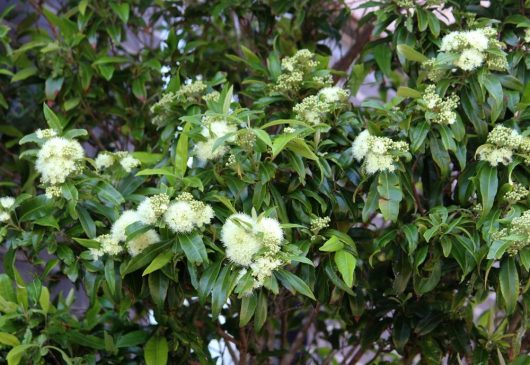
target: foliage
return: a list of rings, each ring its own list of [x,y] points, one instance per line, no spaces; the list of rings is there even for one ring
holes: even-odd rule
[[[4,198],[0,200],[4,274],[0,274],[0,363],[135,364],[211,363],[218,357],[212,346],[225,347],[235,363],[356,363],[364,354],[375,363],[523,364],[527,362],[530,252],[529,174],[530,38],[529,4],[506,0],[485,8],[479,1],[401,1],[362,2],[366,12],[360,23],[373,26],[372,37],[347,73],[329,69],[329,51],[316,42],[337,36],[348,10],[338,2],[218,1],[206,4],[80,1],[55,11],[38,6],[10,31],[7,20],[0,24],[2,71],[2,163]],[[157,29],[170,31],[166,42],[131,53],[125,39]],[[354,106],[351,101],[368,76],[379,94]],[[31,20],[41,16],[49,22],[50,34],[31,26]],[[79,311],[74,297],[85,292],[88,304]],[[28,276],[20,268],[21,257],[34,268]],[[167,81],[162,80],[161,67],[170,69]],[[62,289],[65,279],[74,286],[68,293]],[[344,87],[332,86],[337,79],[346,81]],[[0,19],[11,19],[8,9]]]

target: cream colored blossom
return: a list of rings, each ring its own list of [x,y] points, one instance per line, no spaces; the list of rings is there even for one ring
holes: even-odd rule
[[[206,118],[205,122],[208,123],[201,129],[201,135],[206,138],[206,141],[197,142],[194,148],[194,151],[197,158],[204,161],[218,159],[227,153],[229,149],[225,144],[227,142],[234,142],[236,137],[237,127],[225,121],[210,121]],[[215,146],[217,139],[225,137],[230,134],[234,135],[228,137],[219,146]]]
[[[347,102],[350,95],[348,91],[338,87],[326,87],[319,91],[318,95],[320,99],[327,103],[337,103],[342,102],[340,103]]]
[[[190,232],[194,229],[195,223],[195,213],[192,208],[190,202],[180,201],[176,201],[171,204],[168,209],[164,215],[164,220],[170,229],[176,233],[186,233]]]
[[[62,188],[59,186],[47,186],[45,190],[45,194],[48,199],[51,199],[60,197],[62,194]]]
[[[5,212],[0,212],[0,222],[6,222],[10,220],[10,216],[9,213]]]
[[[8,210],[12,208],[14,206],[15,202],[15,198],[8,196],[0,198],[0,206],[5,209]]]
[[[272,276],[273,272],[284,264],[282,260],[272,257],[268,256],[264,256],[259,258],[250,264],[250,267],[252,271],[252,275],[255,279],[254,288],[258,288],[264,285],[265,280]]]
[[[115,160],[114,156],[111,154],[106,152],[103,152],[99,153],[95,160],[96,169],[98,170],[102,170],[110,167],[114,164]]]
[[[120,160],[120,164],[125,171],[127,172],[131,172],[132,170],[140,165],[140,161],[136,159],[130,155],[127,155],[127,156],[123,158]]]
[[[428,85],[423,95],[422,101],[427,109],[425,116],[427,120],[439,124],[447,125],[456,122],[457,115],[455,111],[458,106],[459,97],[455,94],[450,95],[449,97],[443,98],[437,94],[435,85]]]
[[[316,125],[321,123],[326,113],[330,111],[330,107],[328,103],[322,100],[316,95],[312,95],[303,99],[302,102],[297,104],[293,109],[296,114],[296,118],[300,120],[308,122],[310,124]]]
[[[443,37],[440,49],[440,51],[459,55],[458,58],[454,61],[454,65],[466,71],[471,71],[480,67],[485,63],[490,70],[502,71],[506,69],[508,65],[506,60],[506,56],[502,51],[505,45],[497,40],[497,33],[492,27],[487,27],[478,29],[466,31],[458,31],[452,32]]]
[[[522,136],[516,131],[500,125],[497,126],[488,134],[487,143],[479,147],[476,152],[479,159],[489,162],[491,166],[496,166],[500,164],[507,165],[512,162],[514,153],[528,154],[530,150],[530,138]],[[530,163],[527,158],[524,162]]]
[[[142,222],[149,225],[155,224],[159,219],[167,210],[169,206],[170,199],[167,194],[159,194],[147,198],[142,201],[137,208],[137,212]]]
[[[55,185],[64,183],[67,178],[80,170],[80,161],[84,156],[84,151],[80,144],[74,140],[70,140],[60,137],[54,137],[47,140],[38,152],[35,166],[37,170],[41,175],[41,181],[46,184]]]
[[[386,137],[371,136],[367,129],[359,134],[353,143],[352,148],[353,157],[359,161],[364,160],[363,167],[364,171],[369,175],[373,174],[380,171],[386,171],[393,172],[396,168],[395,164],[399,159],[400,156],[408,152],[408,143],[400,141],[396,142]]]
[[[226,254],[229,259],[235,263],[242,266],[247,266],[251,264],[253,256],[262,248],[262,242],[260,242],[256,236],[255,227],[255,221],[249,216],[243,213],[239,213],[231,216],[227,219],[221,230],[221,239],[226,249]]]
[[[132,257],[136,256],[142,252],[148,247],[156,243],[160,242],[160,238],[158,234],[155,230],[151,229],[146,232],[139,235],[127,242],[127,250]]]
[[[112,240],[119,242],[123,242],[127,240],[126,228],[130,225],[136,222],[141,222],[141,217],[136,211],[130,210],[125,210],[121,215],[114,223],[111,229]]]
[[[49,138],[57,136],[57,132],[53,129],[37,129],[35,133],[38,139],[43,139]]]

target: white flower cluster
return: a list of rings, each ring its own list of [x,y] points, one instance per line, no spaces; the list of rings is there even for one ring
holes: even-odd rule
[[[191,194],[187,193],[181,193],[169,206],[163,217],[164,221],[171,230],[176,233],[188,233],[197,228],[201,228],[205,225],[210,223],[214,216],[214,212],[211,206],[199,201],[195,200]]]
[[[299,103],[294,106],[293,110],[296,114],[296,118],[314,125],[320,124],[327,113],[338,109],[344,105],[348,101],[349,95],[348,91],[338,87],[327,87],[322,89],[321,89],[317,95],[312,95],[305,98]]]
[[[155,224],[168,208],[170,198],[165,194],[159,194],[147,198],[142,201],[136,210],[128,210],[124,211],[111,227],[111,234],[99,236],[97,240],[101,243],[100,249],[92,249],[91,252],[95,259],[104,254],[115,255],[120,254],[123,250],[122,243],[127,242],[127,237],[126,230],[128,226],[136,222],[140,222],[149,225]],[[126,243],[127,249],[131,256],[135,256],[151,245],[160,241],[160,237],[155,230],[151,229],[146,232],[139,234]]]
[[[197,158],[204,161],[217,159],[226,154],[229,149],[225,144],[225,142],[234,142],[236,138],[237,127],[235,125],[231,124],[225,120],[214,120],[206,115],[203,119],[204,125],[201,131],[201,135],[207,140],[197,142],[194,148],[194,151]],[[226,138],[219,146],[214,146],[217,140],[230,134],[234,134]]]
[[[279,222],[276,219],[264,217],[255,218],[243,213],[238,213],[230,216],[226,221],[222,228],[221,235],[221,239],[226,249],[226,255],[233,262],[244,267],[249,267],[252,271],[251,273],[254,278],[254,288],[261,287],[266,279],[271,276],[274,270],[284,264],[284,261],[280,258],[279,254],[284,238],[284,234]]]
[[[508,240],[513,243],[507,248],[506,252],[511,256],[515,255],[523,248],[530,244],[530,210],[527,210],[520,216],[513,219],[510,224],[509,228],[504,228],[494,233],[492,238],[496,240]]]
[[[61,137],[51,137],[42,146],[37,155],[35,166],[37,170],[41,175],[41,180],[44,184],[51,185],[59,185],[64,183],[67,177],[79,172],[82,168],[81,161],[84,157],[84,151],[79,142]]]
[[[0,198],[0,222],[6,222],[10,220],[10,212],[13,208],[15,203],[15,198],[7,196],[5,197]]]
[[[126,210],[121,215],[114,223],[111,229],[111,233],[108,246],[116,249],[116,253],[108,252],[103,253],[114,254],[122,252],[115,247],[122,242],[126,242],[127,250],[131,256],[135,256],[151,245],[159,242],[160,238],[156,231],[153,228],[136,236],[127,242],[127,236],[126,231],[127,227],[136,222],[142,222],[142,216],[137,211],[131,210]]]
[[[393,172],[396,168],[395,164],[399,159],[400,156],[408,153],[408,143],[401,141],[397,142],[385,137],[372,136],[367,129],[360,133],[354,141],[352,147],[353,156],[356,160],[360,161],[364,159],[363,168],[365,172],[369,175],[373,174],[379,171],[386,171]]]
[[[175,92],[170,92],[164,93],[158,102],[151,106],[150,111],[154,116],[152,120],[152,123],[160,126],[166,124],[166,123],[170,116],[172,106],[176,106],[183,103],[199,101],[208,87],[203,81],[199,80],[188,84],[183,85]],[[211,99],[218,98],[218,93],[212,92],[207,97]]]
[[[47,129],[41,130],[43,129],[37,129],[35,133],[38,139],[46,139],[51,138],[57,136],[57,132],[53,129]]]
[[[125,245],[130,256],[136,256],[153,244],[160,242],[160,238],[157,232],[153,229],[144,232],[127,241],[126,228],[134,223],[139,222],[148,225],[161,225],[163,221],[174,233],[185,233],[209,223],[214,216],[213,210],[210,206],[198,201],[194,200],[192,195],[188,193],[182,193],[172,202],[167,194],[159,194],[144,199],[135,210],[125,210],[111,227],[110,234],[100,236],[96,239],[100,244],[100,249],[90,249],[92,256],[96,259],[105,254],[116,255],[122,253]]]
[[[446,98],[442,98],[436,91],[435,85],[428,85],[422,97],[422,101],[427,110],[425,114],[426,119],[434,123],[446,125],[456,122],[457,115],[455,111],[458,106],[459,98],[455,93]]]
[[[526,28],[525,30],[524,41],[526,43],[530,43],[530,28]]]
[[[454,65],[465,71],[471,71],[481,66],[485,63],[490,70],[504,71],[508,66],[506,56],[502,50],[505,45],[497,40],[497,33],[492,27],[486,27],[478,29],[466,31],[457,31],[447,34],[442,40],[440,51],[459,55],[454,62]]]
[[[291,57],[286,57],[282,59],[282,72],[276,81],[276,84],[272,87],[272,91],[278,93],[290,93],[297,92],[301,88],[304,81],[309,78],[317,66],[317,62],[315,60],[315,55],[310,51],[306,49],[301,49]],[[319,87],[330,86],[333,81],[330,75],[318,75],[309,80],[318,85]]]
[[[500,164],[507,165],[512,162],[514,152],[528,155],[530,152],[530,138],[522,136],[515,130],[502,126],[497,126],[488,134],[487,143],[481,146],[477,149],[476,154],[480,160],[488,161],[492,167]],[[525,163],[530,163],[529,159],[527,158]]]
[[[133,157],[128,152],[124,151],[114,152],[109,152],[105,151],[99,153],[95,160],[96,169],[100,171],[109,168],[114,165],[114,163],[118,161],[122,168],[129,174],[133,169],[137,167],[141,164],[139,160]]]
[[[527,197],[529,193],[529,192],[528,188],[519,183],[515,183],[511,185],[513,189],[507,192],[506,192],[504,196],[506,200],[513,202],[517,202]]]

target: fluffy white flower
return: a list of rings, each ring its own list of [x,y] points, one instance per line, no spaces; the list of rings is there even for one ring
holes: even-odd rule
[[[121,215],[114,223],[111,229],[112,240],[119,242],[126,241],[127,236],[126,233],[126,228],[133,223],[141,221],[141,217],[136,211],[130,210],[125,210]]]
[[[0,212],[0,222],[6,222],[10,219],[10,215],[6,212]]]
[[[195,155],[201,160],[213,160],[222,157],[229,149],[224,143],[218,146],[214,149],[215,142],[219,139],[231,133],[235,133],[237,130],[236,126],[229,124],[225,121],[212,121],[203,127],[200,134],[208,139],[207,140],[198,142],[194,147]],[[231,142],[235,141],[235,134],[226,139],[226,142]]]
[[[135,168],[139,166],[140,165],[140,161],[129,155],[126,156],[120,160],[120,164],[126,172],[131,172],[133,168]]]
[[[491,166],[496,166],[500,164],[507,165],[512,161],[513,156],[513,152],[511,149],[504,147],[500,147],[496,148],[492,146],[484,146],[477,152],[480,160],[489,162]]]
[[[364,130],[357,136],[353,143],[352,148],[354,158],[359,161],[363,159],[366,155],[369,149],[369,146],[368,141],[370,138],[370,134],[368,130]]]
[[[123,246],[109,234],[104,234],[106,235],[101,235],[96,238],[97,241],[100,242],[100,248],[99,250],[101,254],[117,255],[123,252]],[[94,255],[97,255],[97,252],[93,252]]]
[[[262,286],[265,280],[271,276],[272,276],[274,270],[281,266],[282,266],[283,262],[278,259],[266,256],[259,258],[255,261],[250,264],[250,268],[252,269],[252,274],[255,278],[254,288],[258,288]]]
[[[366,155],[365,166],[365,170],[368,175],[374,174],[379,171],[387,171],[391,172],[395,171],[394,161],[392,155],[382,154],[376,154],[370,153]]]
[[[216,139],[209,139],[206,141],[201,141],[196,144],[194,149],[196,157],[202,160],[212,160],[217,159],[221,157],[226,154],[229,149],[227,146],[221,145],[214,150],[214,146]]]
[[[485,51],[488,48],[489,40],[486,36],[482,30],[478,29],[477,30],[473,30],[469,31],[463,33],[464,38],[469,46],[470,46],[481,52]]]
[[[37,129],[35,133],[37,137],[37,138],[41,139],[54,137],[57,136],[57,132],[55,130],[51,129],[47,129],[41,130],[43,129]]]
[[[455,65],[466,71],[470,71],[475,69],[481,66],[484,62],[485,58],[484,54],[479,51],[475,49],[467,49],[462,51],[461,55],[455,63]]]
[[[54,137],[46,141],[38,153],[35,166],[37,170],[41,175],[42,182],[48,184],[55,185],[64,183],[67,177],[78,170],[78,161],[84,157],[84,151],[80,144],[74,140],[70,140],[60,137]]]
[[[99,153],[96,159],[95,160],[96,169],[98,170],[102,170],[111,167],[115,161],[113,156],[111,154],[103,152],[104,153]]]
[[[0,206],[3,208],[8,210],[8,209],[12,208],[15,203],[15,198],[7,196],[5,197],[0,198]]]
[[[186,201],[174,201],[169,207],[164,215],[164,220],[170,229],[176,233],[184,233],[191,232],[196,224],[196,213],[193,209],[191,204]]]
[[[342,102],[346,101],[349,96],[349,93],[345,90],[341,88],[337,87],[326,87],[322,89],[321,89],[318,94],[321,99],[326,102],[331,103]]]
[[[442,38],[442,42],[441,45],[440,50],[445,52],[450,51],[452,51],[458,49],[459,45],[459,39],[458,41],[459,36],[459,32],[451,32]]]
[[[255,233],[256,223],[250,216],[242,213],[238,213],[230,216],[226,221],[221,230],[221,239],[226,249],[226,256],[232,261],[242,266],[247,266],[251,264],[253,256],[262,248],[262,244],[257,238]]]
[[[62,194],[62,188],[59,186],[47,186],[45,190],[45,194],[48,199],[52,199],[57,197],[57,198],[61,196]]]
[[[195,209],[195,218],[194,218],[196,225],[200,226],[205,225],[210,223],[214,216],[214,212],[213,208],[209,205],[205,204],[201,204],[201,208]]]
[[[200,134],[207,138],[211,138],[215,139],[223,137],[228,134],[237,132],[236,126],[229,124],[225,121],[214,121],[203,127]],[[228,137],[226,141],[231,142],[235,141],[235,135]]]
[[[148,247],[153,244],[160,242],[160,238],[156,231],[151,229],[144,233],[134,238],[127,243],[127,250],[131,256],[135,256],[139,254]]]
[[[272,218],[262,217],[257,223],[256,229],[263,234],[263,241],[264,245],[271,249],[275,251],[279,250],[279,246],[281,245],[284,236],[283,231],[280,224],[277,220]]]
[[[141,221],[146,224],[152,224],[156,223],[161,216],[166,212],[169,206],[169,197],[165,194],[160,194],[144,199],[137,208],[137,212],[140,217]]]

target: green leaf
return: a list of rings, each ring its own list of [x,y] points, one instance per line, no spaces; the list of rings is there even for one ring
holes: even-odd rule
[[[188,141],[189,137],[189,131],[191,127],[191,123],[187,122],[184,126],[183,130],[179,134],[178,140],[175,152],[175,175],[180,177],[184,177],[187,168],[189,143]]]
[[[479,81],[486,89],[493,100],[491,114],[491,121],[494,122],[497,120],[502,110],[504,97],[503,89],[501,83],[499,79],[495,74],[488,73],[484,73],[479,76]]]
[[[397,45],[397,52],[408,60],[418,62],[424,62],[428,60],[428,58],[421,53],[415,50],[411,47],[405,44],[401,44]]]
[[[260,291],[258,298],[256,307],[255,312],[254,325],[257,331],[259,331],[263,326],[267,318],[268,310],[268,304],[267,297],[263,291]]]
[[[422,93],[414,89],[408,87],[400,86],[397,91],[397,95],[402,97],[409,98],[409,97],[412,98],[416,99],[422,97]]]
[[[87,210],[79,205],[77,205],[76,208],[81,225],[85,233],[89,238],[93,238],[96,237],[96,227],[94,221]]]
[[[126,334],[122,336],[120,336],[116,342],[116,348],[127,348],[139,345],[145,343],[149,335],[146,331],[138,330]]]
[[[63,127],[63,126],[60,120],[54,112],[44,103],[43,105],[43,109],[44,115],[49,127],[57,131],[62,131]]]
[[[18,71],[12,78],[11,80],[12,84],[13,82],[22,81],[34,75],[38,72],[37,68],[33,66],[22,69],[23,70]]]
[[[494,203],[498,187],[497,168],[492,166],[488,163],[484,163],[479,171],[479,182],[480,192],[482,199],[482,215],[484,216],[488,214],[492,208]]]
[[[136,176],[143,176],[156,175],[160,175],[172,177],[178,177],[178,175],[172,172],[171,172],[169,168],[155,168],[153,169],[146,169],[142,170],[137,173],[136,172]]]
[[[18,365],[20,362],[23,356],[27,353],[30,348],[39,347],[35,344],[21,344],[12,348],[8,353],[6,358],[7,360],[7,364],[10,365]]]
[[[147,248],[138,255],[133,257],[127,264],[123,265],[120,270],[122,277],[143,267],[148,265],[156,257],[162,252],[168,249],[172,243],[172,240],[168,240],[163,242],[152,245]]]
[[[303,139],[299,138],[294,138],[287,143],[286,148],[287,148],[297,154],[305,158],[313,160],[318,160],[318,158],[315,154]]]
[[[329,252],[334,252],[340,250],[344,247],[344,244],[340,241],[338,237],[334,236],[333,236],[327,240],[319,249],[320,251]]]
[[[168,251],[162,252],[155,257],[155,258],[144,271],[141,276],[144,276],[160,269],[163,267],[171,260],[173,256],[173,252],[169,250]]]
[[[18,345],[21,343],[20,342],[17,337],[9,333],[4,332],[0,332],[0,343],[5,345],[13,347]]]
[[[194,264],[199,265],[203,264],[208,262],[207,252],[201,236],[198,234],[189,235],[187,234],[179,235],[179,241],[180,245],[189,261]]]
[[[168,354],[169,350],[168,347],[168,343],[165,337],[161,336],[152,336],[146,344],[144,348],[144,358],[147,365],[166,365],[168,360]]]
[[[344,281],[350,288],[353,286],[354,272],[356,265],[357,260],[351,253],[345,250],[340,250],[335,253],[334,258],[335,263]]]
[[[112,9],[121,20],[123,23],[127,23],[127,22],[129,18],[129,5],[128,3],[124,3],[118,4],[110,1],[110,5]]]
[[[50,305],[50,295],[49,291],[47,287],[43,286],[40,293],[39,300],[39,304],[44,312],[46,315],[49,311]]]
[[[244,296],[241,301],[240,316],[239,326],[242,327],[246,325],[250,320],[254,314],[255,310],[257,306],[257,297],[255,292],[250,295]]]
[[[169,280],[167,276],[161,271],[155,271],[148,276],[148,280],[149,292],[153,301],[157,307],[162,308],[166,299],[169,286]]]
[[[299,293],[305,295],[311,299],[316,300],[311,290],[307,284],[301,279],[297,276],[290,272],[283,269],[278,269],[280,270],[275,271],[275,275],[280,281],[284,286],[287,289],[293,293]]]
[[[389,76],[391,72],[392,51],[387,43],[381,43],[373,48],[373,52],[375,60],[378,66],[385,75]]]
[[[377,189],[380,197],[379,200],[379,207],[384,218],[396,222],[398,217],[400,201],[402,200],[403,195],[399,183],[399,179],[397,175],[393,173],[381,172],[378,178],[378,184]]]
[[[507,314],[513,314],[516,308],[518,298],[520,289],[519,284],[519,277],[514,257],[510,257],[502,261],[499,275],[499,279],[500,289],[505,306]]]

